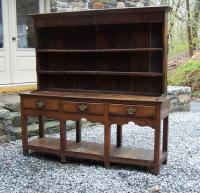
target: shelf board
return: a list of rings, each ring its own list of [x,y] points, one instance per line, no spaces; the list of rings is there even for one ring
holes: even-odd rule
[[[57,139],[45,137],[46,138],[37,138],[30,141],[29,141],[28,145],[30,146],[37,147],[41,147],[46,149],[59,150],[60,148],[60,143],[59,139]]]
[[[162,73],[152,72],[124,72],[108,71],[49,71],[41,70],[37,73],[42,74],[56,74],[60,75],[65,74],[72,75],[70,74],[85,75],[116,75],[133,76],[139,76],[156,77],[163,77],[163,74]]]
[[[67,142],[67,147],[65,151],[66,152],[66,156],[80,158],[89,159],[93,159],[103,161],[104,157],[104,145],[102,144],[86,142],[82,141],[77,143],[77,142],[69,140]]]
[[[37,52],[44,53],[102,53],[119,52],[144,52],[157,51],[161,51],[164,49],[162,48],[126,48],[124,49],[37,49]]]
[[[56,91],[57,92],[74,92],[91,93],[99,93],[100,90],[102,95],[102,93],[107,94],[120,94],[129,95],[136,96],[134,95],[139,96],[137,95],[147,96],[158,97],[162,95],[161,93],[152,92],[148,92],[148,93],[144,91],[145,92],[140,91],[142,92],[134,91],[122,91],[110,90],[106,90],[85,89],[79,88],[75,89],[65,88],[54,88],[56,87],[42,88],[43,87],[39,88],[40,90],[48,92]]]
[[[153,150],[148,150],[141,148],[137,148],[121,147],[119,148],[114,145],[111,145],[111,148],[110,161],[114,163],[123,163],[137,165],[141,165],[146,166],[153,165],[154,154]],[[68,140],[66,150],[65,149],[66,156],[73,157],[89,159],[102,160],[103,162],[104,150],[104,144],[95,143],[82,141],[82,142],[77,143],[74,141]],[[31,149],[44,152],[45,149],[47,153],[55,153],[55,149],[58,153],[59,151],[60,144],[59,139],[45,138],[47,137],[43,138],[34,139],[30,141],[28,147]],[[161,152],[161,160],[164,160],[166,156],[166,152]]]
[[[60,141],[58,139],[48,138],[44,137],[46,138],[40,138],[34,139],[28,142],[28,148],[32,150],[36,150],[35,151],[47,153],[59,155],[60,153]]]
[[[68,91],[63,92],[46,90],[37,90],[33,92],[32,91],[32,95],[36,97],[41,97],[45,95],[47,95],[52,98],[60,98],[63,100],[68,100],[72,98],[77,99],[75,100],[86,99],[92,99],[108,101],[114,100],[118,101],[122,101],[121,102],[125,100],[128,102],[135,102],[133,101],[142,102],[144,101],[149,102],[156,102],[160,103],[166,101],[165,95],[161,95],[161,94],[155,97],[156,96],[149,97],[151,96],[141,96],[143,97],[136,95],[126,95],[128,94],[122,95],[117,94],[111,93],[113,94],[103,93],[99,94],[99,92],[93,92],[92,96],[88,91],[84,92]],[[20,95],[26,96],[29,96],[29,94],[24,93]]]

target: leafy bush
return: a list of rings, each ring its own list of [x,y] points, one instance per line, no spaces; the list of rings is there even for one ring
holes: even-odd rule
[[[196,95],[200,94],[200,61],[196,60],[192,60],[191,58],[188,62],[181,66],[177,68],[174,72],[169,75],[168,83],[171,85],[176,85],[189,86],[191,87],[194,94],[195,95]]]

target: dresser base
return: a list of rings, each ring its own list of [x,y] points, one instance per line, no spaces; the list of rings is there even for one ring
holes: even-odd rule
[[[113,95],[105,94],[100,98],[96,99],[86,93],[78,96],[77,95],[71,96],[72,93],[65,93],[65,95],[58,93],[51,93],[47,96],[45,92],[44,93],[40,91],[29,94],[21,94],[22,114],[22,132],[23,152],[26,156],[29,150],[60,156],[61,162],[65,162],[68,157],[97,160],[103,162],[105,167],[108,168],[111,163],[115,163],[144,166],[152,168],[153,174],[158,174],[160,169],[160,165],[167,163],[168,130],[169,100],[165,97],[147,97],[148,100],[144,101],[136,96],[127,96],[126,100],[117,98],[118,95]],[[122,143],[122,125],[130,121],[132,121],[141,126],[150,126],[155,131],[154,146],[154,150],[148,150],[140,148],[134,148],[124,147]],[[104,144],[94,143],[83,141],[81,139],[81,129],[79,120],[83,117],[94,122],[101,122],[104,126]],[[45,137],[44,128],[44,117],[53,118],[60,121],[60,138],[57,139]],[[39,117],[39,138],[28,140],[27,122],[28,116]],[[72,120],[76,121],[76,141],[67,140],[66,130],[66,120]],[[117,124],[116,146],[110,142],[111,135],[111,124]],[[163,129],[161,129],[161,120],[163,120]],[[162,144],[160,143],[161,139],[161,136],[163,136]],[[163,130],[163,135],[161,133]]]

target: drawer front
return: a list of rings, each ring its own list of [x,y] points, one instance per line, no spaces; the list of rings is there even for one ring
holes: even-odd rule
[[[63,104],[63,111],[66,112],[79,113],[96,114],[104,114],[104,104],[102,103],[92,103],[76,102],[72,102],[64,101]]]
[[[109,114],[113,115],[124,116],[143,117],[150,118],[156,117],[155,116],[155,114],[156,110],[154,106],[148,106],[132,105],[115,104],[110,104],[109,107]]]
[[[55,99],[45,99],[39,98],[25,97],[23,100],[24,108],[35,109],[44,109],[48,110],[57,111],[59,110],[59,100]]]

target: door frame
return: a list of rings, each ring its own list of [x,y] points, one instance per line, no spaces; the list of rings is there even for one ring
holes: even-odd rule
[[[0,69],[0,73],[2,80],[0,81],[0,85],[9,84],[11,83],[10,62],[10,45],[9,38],[10,34],[9,27],[9,23],[8,6],[8,1],[6,0],[1,0],[2,10],[2,17],[3,35],[3,48],[0,48],[0,56],[1,62],[4,62],[4,66],[2,65],[4,69]]]
[[[9,48],[10,62],[10,68],[11,84],[16,84],[35,83],[36,81],[36,77],[34,81],[31,80],[31,81],[28,80],[27,82],[19,80],[18,71],[17,59],[18,54],[21,57],[27,57],[25,56],[35,57],[35,48],[18,48],[17,43],[17,41],[13,41],[12,38],[12,37],[16,37],[17,39],[17,15],[16,4],[16,0],[8,0],[8,4],[9,10],[8,9],[9,21],[9,32],[10,30],[9,42],[10,50]],[[45,11],[45,0],[38,0],[39,2],[39,9],[40,13],[44,13]],[[36,71],[34,67],[33,71]]]
[[[17,27],[16,6],[16,0],[1,0],[2,2],[2,14],[3,34],[3,48],[0,48],[0,61],[5,63],[3,67],[2,68],[2,73],[0,70],[0,74],[2,78],[0,82],[0,86],[10,85],[15,84],[28,84],[28,82],[17,83],[15,80],[14,75],[16,67],[15,65],[16,63],[16,57],[14,56],[14,52],[19,51],[23,51],[26,53],[30,52],[34,53],[34,48],[17,48],[17,45],[14,46],[13,42],[12,37],[17,37]],[[39,0],[39,5],[40,13],[43,13],[48,11],[50,6],[50,0]],[[36,84],[36,79],[35,82],[31,82]]]

